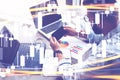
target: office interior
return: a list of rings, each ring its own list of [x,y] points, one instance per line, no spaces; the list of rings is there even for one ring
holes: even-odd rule
[[[120,28],[120,4],[119,0],[34,0],[28,1],[30,0],[24,0],[20,1],[14,0],[13,2],[5,0],[0,3],[1,4],[0,13],[0,80],[34,80],[32,79],[39,80],[120,80],[120,65],[119,67],[120,61],[120,32],[119,34]],[[91,26],[93,30],[98,36],[102,36],[102,38],[98,45],[91,41],[86,41],[82,38],[78,37],[63,36],[61,39],[63,42],[62,46],[62,50],[64,54],[64,57],[71,59],[71,66],[69,66],[62,71],[58,71],[56,68],[58,61],[56,57],[53,57],[53,51],[47,38],[44,34],[40,32],[41,27],[43,27],[43,22],[42,18],[53,14],[52,18],[48,18],[44,20],[44,24],[48,24],[49,20],[51,21],[55,19],[54,14],[60,14],[63,25],[69,25],[74,28],[78,28],[79,22],[83,21],[76,18],[74,19],[70,16],[76,16],[87,21],[89,21]],[[85,28],[88,32],[89,35],[89,28]],[[75,25],[71,24],[72,21],[75,22]],[[81,13],[77,14],[77,9]],[[83,23],[83,27],[87,25]],[[3,5],[9,3],[5,6]]]

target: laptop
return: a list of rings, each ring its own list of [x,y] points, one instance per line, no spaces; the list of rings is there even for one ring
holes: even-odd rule
[[[61,14],[53,13],[56,11],[54,10],[49,13],[48,12],[47,10],[34,10],[36,9],[46,7],[47,3],[48,2],[44,3],[41,3],[37,5],[30,7],[30,11],[32,16],[33,16],[33,21],[35,26],[39,33],[40,32],[48,41],[52,33],[62,26],[62,21]],[[43,16],[41,17],[37,17],[40,16],[39,13],[42,13],[41,15]],[[56,3],[58,6],[57,2]]]
[[[58,29],[63,26],[62,25],[61,15],[57,14],[50,14],[52,15],[47,15],[42,17],[42,27],[37,29],[39,30],[38,31],[46,38],[47,38],[48,41],[49,39],[52,34],[53,33]]]

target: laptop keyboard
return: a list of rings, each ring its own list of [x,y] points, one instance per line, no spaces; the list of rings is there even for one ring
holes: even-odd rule
[[[46,34],[58,29],[58,28],[62,26],[62,24],[61,20],[58,21],[52,24],[42,28],[41,30],[46,33]]]

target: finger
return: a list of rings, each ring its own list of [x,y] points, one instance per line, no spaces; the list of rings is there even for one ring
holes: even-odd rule
[[[61,43],[63,41],[60,40],[57,42]]]
[[[55,37],[53,37],[53,41],[58,44],[59,43]]]
[[[63,30],[66,30],[70,27],[67,26],[63,28],[65,29]]]
[[[55,37],[51,37],[51,43],[56,43],[54,44],[58,43],[57,44],[59,43],[56,39]]]
[[[55,36],[54,38],[53,36],[52,39],[55,43],[56,39]]]
[[[54,41],[53,37],[50,37],[50,42],[53,43]]]
[[[71,27],[64,27],[64,30],[69,31],[73,30],[72,29]]]
[[[70,28],[70,26],[64,26],[64,28]]]

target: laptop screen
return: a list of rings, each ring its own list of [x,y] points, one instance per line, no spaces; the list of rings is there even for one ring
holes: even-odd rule
[[[33,18],[35,26],[37,29],[39,28],[39,31],[43,31],[46,35],[47,34],[57,29],[62,25],[61,16],[60,14],[53,14],[49,15],[46,15],[42,17],[42,26],[40,29],[38,25],[38,16],[37,18]]]
[[[54,9],[53,11],[49,13],[45,10],[36,10],[39,8],[43,8],[43,3],[36,5],[30,8],[31,15],[33,16],[33,21],[37,30],[41,33],[42,33],[43,36],[49,39],[49,36],[56,30],[62,26],[61,14],[54,13]],[[41,16],[41,14],[39,16],[39,11],[40,13],[42,12],[42,17],[37,17],[40,16]],[[45,2],[44,4],[46,4]]]
[[[42,20],[43,23],[42,24],[43,27],[52,23],[59,20],[60,18],[61,20],[61,15],[59,14],[50,14],[52,15],[47,15],[42,17],[43,22]]]
[[[59,26],[60,28],[62,24],[61,19],[61,15],[57,14],[53,14],[51,15],[43,16],[43,18],[42,25],[43,25],[41,30],[45,32],[46,34],[51,32],[59,28]]]

